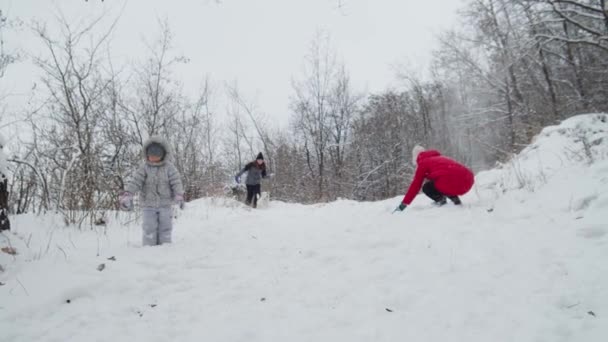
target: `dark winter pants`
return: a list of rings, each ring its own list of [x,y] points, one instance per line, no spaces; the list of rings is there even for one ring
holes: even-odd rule
[[[260,184],[252,185],[247,184],[247,193],[246,204],[248,205],[252,205],[252,207],[256,208],[257,206],[257,201],[258,197],[261,193],[261,186]]]
[[[446,204],[446,195],[445,195],[436,189],[434,183],[431,181],[424,183],[422,190],[426,195],[437,203],[441,205]],[[462,204],[458,196],[447,196],[453,203],[457,205]]]
[[[6,230],[10,230],[10,222],[8,216],[8,191],[7,180],[4,175],[0,173],[0,179],[4,179],[0,183],[0,231]]]
[[[172,211],[171,207],[164,207],[160,208],[143,208],[143,246],[152,246],[171,242],[172,226]]]
[[[7,211],[6,209],[0,209],[0,231],[6,230],[10,230],[10,223],[7,213],[6,215]]]

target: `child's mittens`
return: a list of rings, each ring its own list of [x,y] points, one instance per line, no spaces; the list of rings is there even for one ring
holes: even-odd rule
[[[130,211],[133,209],[133,196],[130,192],[124,191],[119,196],[119,202],[120,208],[121,210]]]
[[[175,195],[175,201],[179,208],[183,210],[185,206],[184,198],[183,194],[179,194]]]

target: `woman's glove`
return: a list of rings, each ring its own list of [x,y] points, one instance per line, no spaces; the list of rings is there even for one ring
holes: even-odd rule
[[[399,203],[401,204],[393,211],[393,213],[397,211],[403,211],[407,206],[407,205],[403,203]]]

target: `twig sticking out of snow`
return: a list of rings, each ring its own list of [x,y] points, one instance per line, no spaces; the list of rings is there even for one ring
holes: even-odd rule
[[[20,281],[17,277],[16,280],[22,288],[28,297],[30,296],[29,293],[22,283]]]

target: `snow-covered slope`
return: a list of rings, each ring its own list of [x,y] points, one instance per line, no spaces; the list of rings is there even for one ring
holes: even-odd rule
[[[14,257],[1,253],[0,263],[6,270],[0,274],[0,341],[477,341],[605,341],[608,336],[608,115],[595,114],[571,118],[559,126],[546,128],[531,146],[500,168],[478,174],[476,188],[463,198],[465,206],[435,208],[421,195],[402,213],[390,214],[401,198],[372,203],[345,201],[309,206],[271,202],[267,209],[249,210],[231,200],[205,199],[190,203],[175,221],[174,244],[150,248],[140,248],[140,225],[135,214],[112,215],[108,227],[82,231],[62,227],[58,217],[13,217],[13,232],[0,236],[0,246],[13,245],[20,253]]]
[[[608,114],[588,114],[573,117],[564,121],[560,125],[547,127],[535,138],[534,142],[507,163],[493,170],[479,173],[476,177],[476,192],[485,200],[495,200],[497,211],[508,208],[511,216],[514,210],[525,215],[551,215],[555,212],[568,213],[581,218],[604,212],[608,207]],[[603,214],[604,223],[608,222],[608,214]]]

